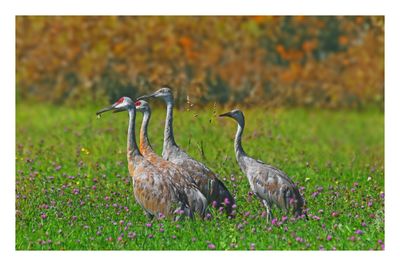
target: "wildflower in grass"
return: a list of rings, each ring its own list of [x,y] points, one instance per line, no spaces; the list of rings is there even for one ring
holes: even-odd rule
[[[46,213],[42,213],[40,217],[44,220],[44,219],[48,218],[47,217]]]
[[[129,240],[130,239],[134,239],[136,237],[136,233],[134,232],[129,232],[128,235]]]
[[[385,198],[385,194],[386,193],[382,192],[381,191],[380,196],[383,200]]]
[[[190,240],[192,240],[192,242],[196,242],[197,240],[198,239],[194,237]]]
[[[172,239],[176,239],[176,235],[172,235],[171,237]]]
[[[149,228],[153,227],[152,226],[152,223],[146,223],[146,227]]]
[[[125,224],[124,223],[124,220],[120,220],[119,223],[121,225]]]
[[[230,202],[228,198],[225,198],[224,201],[225,206],[226,205],[230,205]]]
[[[367,225],[364,221],[363,223],[362,221],[361,226],[366,227]]]
[[[235,205],[234,203],[231,207],[233,208],[231,209],[236,209],[237,207],[236,203]]]
[[[153,234],[149,234],[148,237],[150,239],[151,239],[155,236]]]
[[[283,228],[286,233],[288,231],[288,227],[286,226]]]
[[[367,207],[371,207],[373,205],[372,201],[369,201],[367,205],[369,206]]]
[[[93,190],[96,190],[97,189],[96,185],[94,185],[90,188]]]
[[[63,167],[61,165],[57,165],[55,168],[56,171],[58,171]]]
[[[275,218],[273,218],[271,222],[272,225],[277,225],[278,220]]]
[[[297,236],[295,239],[297,242],[302,242],[300,243],[304,242],[304,239],[300,237]]]
[[[106,241],[110,242],[114,240],[113,239],[110,235],[110,237],[108,237],[107,236]]]
[[[315,215],[314,215],[311,217],[315,220],[319,221],[320,219],[320,217]]]
[[[282,216],[281,221],[284,222],[289,218],[286,216]]]
[[[216,247],[213,243],[209,243],[207,247],[209,248],[207,249],[215,250],[216,248]]]
[[[350,238],[349,236],[349,240],[353,242],[356,240],[355,236],[351,236]]]
[[[355,231],[355,234],[362,235],[364,232],[362,230],[358,229]]]
[[[338,213],[334,211],[331,213],[332,218],[333,217],[335,217],[339,216],[339,213]]]
[[[317,197],[319,194],[319,193],[320,192],[316,191],[312,193],[311,196],[313,198]]]
[[[256,248],[254,247],[256,247],[255,243],[251,243],[250,246],[250,250],[256,250]]]
[[[332,235],[329,235],[328,233],[326,240],[328,241],[332,240]]]
[[[76,195],[80,193],[80,190],[78,188],[74,188],[73,190],[73,194]]]
[[[104,199],[105,200],[107,201],[111,199],[110,198],[109,196],[105,196]]]
[[[207,213],[205,217],[206,220],[210,220],[212,216],[211,215],[210,213]]]
[[[85,149],[87,148],[82,147],[81,150],[81,152],[87,155],[91,154],[90,153],[89,150]]]
[[[163,233],[165,231],[164,228],[160,228],[159,231],[159,232]]]
[[[249,210],[248,212],[247,210],[244,214],[244,217],[248,217],[250,214]]]
[[[89,226],[88,225],[84,225],[83,228],[87,230],[88,228],[89,230]]]
[[[121,242],[123,240],[122,236],[119,236],[117,239],[118,242]]]
[[[215,208],[217,207],[217,202],[214,200],[212,203],[212,207]]]

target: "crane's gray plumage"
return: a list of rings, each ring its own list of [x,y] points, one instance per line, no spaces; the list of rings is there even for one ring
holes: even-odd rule
[[[224,117],[232,117],[238,124],[237,130],[234,142],[234,147],[236,158],[240,168],[247,177],[252,191],[258,196],[266,208],[269,220],[272,220],[272,213],[271,208],[274,205],[286,211],[292,209],[295,215],[298,216],[304,213],[304,207],[305,203],[298,189],[292,180],[282,171],[259,160],[254,159],[247,155],[243,149],[241,141],[245,123],[245,119],[243,113],[237,109],[219,116]]]
[[[162,156],[165,160],[171,161],[175,164],[180,166],[186,170],[190,175],[194,183],[198,186],[200,190],[206,197],[209,203],[215,202],[217,208],[224,205],[226,213],[232,216],[233,212],[232,205],[234,205],[235,201],[231,194],[224,184],[217,177],[211,170],[202,163],[193,159],[176,144],[173,131],[173,95],[171,89],[165,86],[152,94],[139,97],[138,100],[143,99],[156,97],[157,98],[161,98],[165,101],[167,110],[164,133],[164,138]]]
[[[139,150],[135,138],[135,126],[136,110],[133,101],[127,97],[121,97],[118,101],[111,106],[98,111],[96,115],[109,111],[117,112],[124,111],[128,111],[129,117],[129,122],[127,138],[127,151],[128,169],[133,181],[133,187],[135,199],[144,210],[149,217],[153,217],[162,214],[166,216],[172,216],[178,212],[193,218],[192,210],[189,205],[188,194],[178,186],[171,181],[171,177],[168,173],[161,171],[149,161],[145,159]]]
[[[140,151],[145,157],[149,161],[158,168],[159,171],[167,173],[170,177],[175,186],[179,187],[187,195],[188,201],[192,211],[198,213],[204,218],[207,206],[207,202],[206,197],[202,194],[198,188],[194,183],[189,173],[183,168],[171,162],[164,159],[156,154],[152,148],[149,141],[147,132],[148,126],[151,116],[151,111],[150,107],[147,102],[143,100],[140,100],[135,102],[136,109],[142,113],[143,113],[143,119],[141,128],[140,133]]]

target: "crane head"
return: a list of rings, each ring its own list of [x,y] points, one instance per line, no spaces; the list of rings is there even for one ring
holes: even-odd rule
[[[171,101],[172,103],[173,99],[173,96],[171,88],[167,86],[163,86],[162,88],[158,90],[153,93],[148,95],[144,95],[138,98],[137,99],[137,100],[141,100],[151,98],[163,98],[166,102]]]
[[[114,113],[128,110],[128,109],[133,107],[134,106],[133,101],[128,97],[124,96],[120,98],[120,99],[110,106],[102,109],[95,113],[98,115],[98,116],[103,113],[109,111],[113,111]]]
[[[148,112],[150,112],[150,107],[148,103],[149,102],[147,102],[143,100],[139,100],[135,102],[135,106],[136,110],[137,110],[143,113]]]
[[[244,126],[244,115],[242,111],[238,109],[235,109],[231,111],[226,113],[220,114],[219,117],[228,117],[232,118],[237,121],[240,125]]]

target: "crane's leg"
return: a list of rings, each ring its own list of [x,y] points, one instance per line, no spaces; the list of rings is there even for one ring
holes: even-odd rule
[[[266,208],[267,214],[267,222],[268,224],[271,220],[272,222],[273,217],[271,208],[271,204],[267,201],[268,200],[262,199],[262,202]]]

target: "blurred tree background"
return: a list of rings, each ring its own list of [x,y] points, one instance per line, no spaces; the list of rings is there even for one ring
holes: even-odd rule
[[[384,16],[345,17],[327,16],[260,16],[252,17],[234,16],[195,17],[157,16],[42,16],[16,16],[16,75],[17,101],[51,102],[57,104],[78,105],[89,102],[111,102],[123,95],[134,97],[154,90],[165,83],[174,88],[178,105],[186,103],[187,99],[199,106],[214,102],[227,105],[243,104],[265,106],[307,106],[329,108],[361,108],[376,106],[384,108]]]

